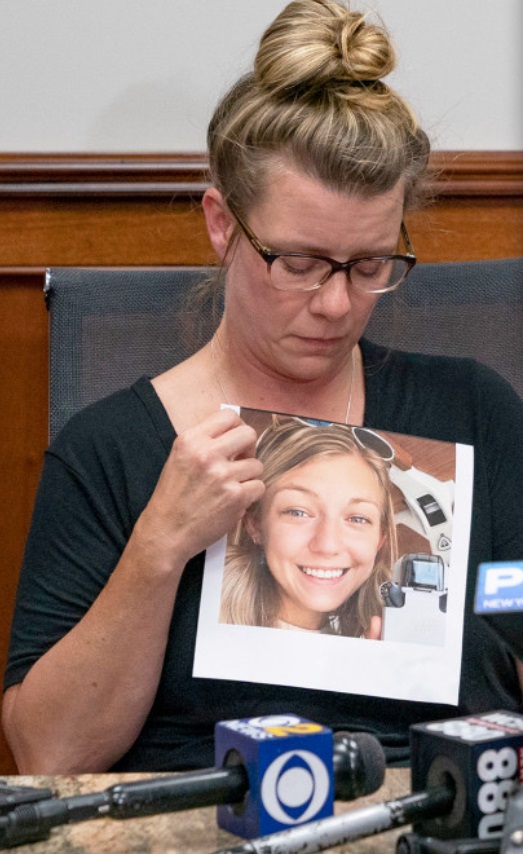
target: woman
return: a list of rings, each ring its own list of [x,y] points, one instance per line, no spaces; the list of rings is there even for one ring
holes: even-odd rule
[[[334,424],[314,426],[298,420],[275,418],[274,423],[263,432],[257,444],[257,457],[263,464],[264,497],[248,509],[227,552],[222,598],[222,621],[237,624],[315,631],[380,639],[382,601],[380,585],[391,578],[391,570],[396,558],[396,533],[387,464],[375,452],[361,446],[355,439],[349,427]]]
[[[202,201],[210,240],[226,272],[225,311],[213,340],[184,363],[151,381],[144,379],[72,419],[47,453],[21,576],[5,683],[4,727],[21,772],[42,774],[178,768],[212,765],[214,721],[284,711],[338,727],[376,732],[392,756],[407,757],[409,724],[487,708],[516,708],[521,700],[515,661],[471,613],[476,567],[481,560],[512,559],[523,554],[523,518],[521,513],[522,451],[512,439],[523,432],[522,403],[500,379],[471,362],[387,352],[361,337],[381,291],[398,287],[414,262],[402,216],[419,194],[425,178],[430,145],[407,105],[382,79],[394,66],[394,53],[385,31],[333,0],[297,0],[286,7],[262,37],[253,73],[243,78],[219,104],[209,126],[209,152],[213,184]],[[475,486],[460,703],[458,707],[382,700],[371,697],[191,677],[204,550],[231,530],[264,491],[261,462],[255,458],[255,433],[223,402],[275,411],[476,445]]]

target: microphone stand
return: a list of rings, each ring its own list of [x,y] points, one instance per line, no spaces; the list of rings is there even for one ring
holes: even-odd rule
[[[48,797],[49,790],[45,790],[44,798],[36,800],[35,794],[38,790],[31,789],[25,803],[21,802],[24,793],[18,792],[18,805],[0,817],[0,849],[46,839],[54,827],[82,821],[109,817],[120,820],[216,805],[240,803],[250,790],[247,769],[241,764],[233,764],[220,768],[210,768],[161,777],[117,784],[103,791],[63,798]],[[385,772],[385,758],[380,744],[375,738],[365,733],[334,733],[333,765],[335,797],[340,800],[350,800],[375,791],[382,785]]]
[[[215,854],[315,854],[331,847],[340,845],[408,824],[422,818],[432,818],[446,815],[451,809],[456,794],[452,787],[440,786],[426,791],[387,801],[381,804],[364,808],[323,819],[255,839],[235,847],[221,850]]]
[[[76,822],[109,817],[122,820],[168,812],[221,804],[241,802],[248,790],[248,779],[246,770],[241,764],[233,767],[204,769],[176,775],[117,784],[103,791],[63,798],[47,797],[38,801],[32,796],[31,802],[20,804],[0,818],[0,850],[46,839],[54,827]]]

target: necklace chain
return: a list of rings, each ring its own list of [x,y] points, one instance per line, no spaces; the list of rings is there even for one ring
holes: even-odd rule
[[[355,347],[353,347],[351,353],[351,367],[350,382],[348,399],[344,422],[346,425],[349,424],[350,411],[352,402],[353,389],[354,385],[354,377],[356,369]]]
[[[210,350],[211,360],[214,376],[222,398],[223,402],[229,406],[230,402],[223,386],[220,372],[218,368],[215,349],[216,345],[216,338],[214,335],[210,342]],[[354,384],[354,377],[356,369],[355,348],[353,348],[351,354],[351,367],[349,391],[344,423],[348,425],[350,414]]]

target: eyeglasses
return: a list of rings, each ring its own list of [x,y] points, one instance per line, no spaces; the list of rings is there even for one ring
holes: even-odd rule
[[[276,253],[264,246],[247,224],[233,211],[231,211],[243,232],[253,247],[267,265],[272,286],[280,290],[291,291],[307,291],[319,289],[333,274],[344,270],[351,285],[359,291],[370,294],[380,294],[395,290],[404,280],[416,263],[416,257],[405,224],[401,222],[401,234],[407,251],[407,255],[381,255],[355,258],[342,263],[326,256],[302,253]]]

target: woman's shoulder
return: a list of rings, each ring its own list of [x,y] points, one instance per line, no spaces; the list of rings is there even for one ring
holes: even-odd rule
[[[392,349],[364,339],[360,341],[366,376],[382,378],[387,375],[387,381],[394,377],[400,382],[409,379],[424,386],[429,379],[429,386],[443,382],[447,388],[450,382],[453,388],[464,386],[469,389],[476,387],[490,392],[496,389],[507,390],[513,387],[495,370],[473,357],[434,354],[405,350]]]
[[[150,379],[144,376],[129,387],[120,389],[86,406],[71,416],[49,446],[49,452],[61,456],[76,452],[83,447],[104,448],[124,444],[143,445],[150,439],[169,447],[175,437],[174,428],[162,403],[158,396]]]
[[[365,371],[366,406],[367,420],[373,426],[450,441],[458,441],[473,444],[487,431],[501,420],[514,429],[520,429],[523,418],[523,402],[507,381],[491,368],[472,358],[468,358],[393,350],[365,341],[361,342]]]

